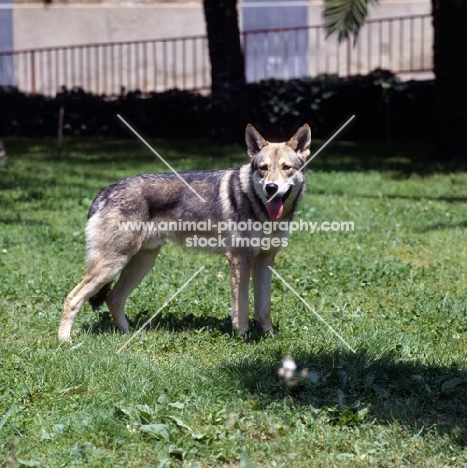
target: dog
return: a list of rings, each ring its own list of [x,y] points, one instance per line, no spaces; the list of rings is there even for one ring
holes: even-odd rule
[[[273,332],[270,316],[272,269],[275,256],[282,246],[286,245],[288,230],[282,222],[290,222],[305,188],[306,179],[305,166],[311,140],[311,130],[308,124],[302,125],[286,143],[268,143],[252,125],[247,125],[245,137],[250,162],[241,167],[222,170],[135,175],[102,189],[90,207],[86,229],[86,269],[82,281],[70,292],[65,301],[58,334],[60,340],[70,340],[71,330],[74,318],[87,299],[94,310],[106,301],[116,327],[123,333],[130,331],[124,311],[126,299],[153,266],[163,244],[169,241],[226,255],[230,265],[232,329],[243,334],[249,330],[249,289],[250,273],[253,279],[254,301],[254,320],[264,332]],[[120,272],[119,278],[112,288],[112,282]],[[265,230],[258,226],[269,226]]]

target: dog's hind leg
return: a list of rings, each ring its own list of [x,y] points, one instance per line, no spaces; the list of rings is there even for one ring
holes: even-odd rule
[[[113,318],[113,320],[118,329],[123,332],[128,332],[128,324],[124,312],[124,308],[127,298],[134,288],[138,286],[144,277],[152,268],[160,251],[161,247],[151,250],[141,250],[131,258],[131,259],[122,271],[118,280],[105,299]]]
[[[262,328],[264,332],[272,332],[273,329],[270,318],[271,298],[271,286],[272,272],[269,267],[272,267],[274,262],[274,255],[268,254],[260,255],[255,258],[253,263],[252,272],[254,291],[254,318],[257,324]]]
[[[110,291],[112,287],[112,283],[110,282],[105,285],[94,295],[89,298],[89,303],[93,311],[97,311],[100,307],[105,301],[107,295]]]
[[[110,262],[104,257],[96,257],[89,265],[82,280],[71,292],[66,298],[59,328],[58,334],[59,340],[69,340],[74,319],[86,300],[97,293],[119,273],[128,261],[128,256],[123,255],[113,258]]]

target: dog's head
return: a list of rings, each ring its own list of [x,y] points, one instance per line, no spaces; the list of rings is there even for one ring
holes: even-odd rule
[[[311,130],[308,123],[299,128],[292,138],[286,142],[280,143],[271,143],[264,139],[250,123],[246,129],[246,142],[252,166],[255,191],[264,202],[270,219],[279,219],[288,209],[299,194],[305,179],[305,175],[303,171],[306,158],[310,153],[309,147],[311,142]]]

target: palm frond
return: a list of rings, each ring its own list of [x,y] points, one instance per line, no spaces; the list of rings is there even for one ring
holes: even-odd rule
[[[324,20],[326,31],[326,38],[336,33],[340,42],[348,38],[352,35],[356,38],[368,15],[368,6],[372,3],[376,4],[380,0],[325,0],[324,16]]]

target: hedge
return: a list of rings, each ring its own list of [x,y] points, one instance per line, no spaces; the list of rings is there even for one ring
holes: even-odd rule
[[[434,133],[434,81],[412,81],[402,82],[389,71],[377,70],[366,76],[357,76],[346,79],[331,75],[285,81],[272,79],[246,85],[250,111],[250,121],[267,137],[273,128],[275,137],[286,137],[304,122],[310,122],[315,138],[327,138],[354,113],[357,117],[346,131],[344,139],[353,140],[385,140],[389,131],[393,140],[431,140]],[[85,136],[134,137],[116,116],[120,114],[144,135],[150,137],[209,137],[211,100],[209,96],[178,90],[143,95],[139,90],[111,97],[94,95],[79,89],[64,89],[53,98],[40,95],[28,95],[10,87],[0,87],[0,136],[5,137],[12,136],[37,137],[57,135],[58,111],[63,104],[65,110],[64,131],[66,135]]]

